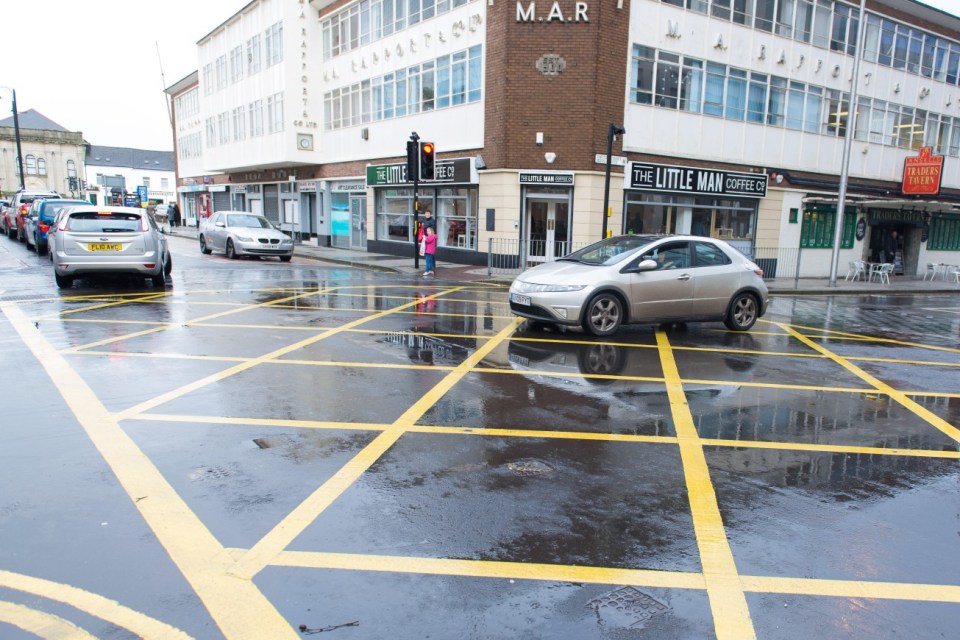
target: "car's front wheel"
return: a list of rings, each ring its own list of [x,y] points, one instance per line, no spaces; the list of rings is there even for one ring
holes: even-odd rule
[[[288,255],[283,255],[285,256],[280,256],[280,261],[283,262],[290,262],[292,258],[292,256]]]
[[[734,331],[747,331],[753,326],[759,316],[759,305],[756,297],[749,293],[740,293],[735,296],[731,302],[724,323],[727,328]]]
[[[618,297],[610,293],[600,293],[591,299],[587,306],[587,310],[583,322],[584,329],[597,336],[609,336],[616,332],[623,320],[623,307]]]
[[[228,238],[225,251],[227,259],[236,259],[237,256],[234,244],[232,240]]]
[[[203,254],[211,254],[211,249],[207,245],[204,235],[200,235],[199,240],[200,249]]]

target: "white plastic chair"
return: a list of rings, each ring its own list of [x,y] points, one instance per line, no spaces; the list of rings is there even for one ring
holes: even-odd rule
[[[894,265],[891,263],[883,263],[877,271],[877,278],[880,283],[889,285],[890,281],[889,276],[893,271]]]
[[[849,261],[849,268],[845,280],[859,280],[862,275],[866,279],[866,264],[862,261]]]
[[[923,280],[926,281],[928,275],[932,281],[937,271],[936,267],[937,267],[936,263],[926,263],[926,270],[923,277]]]

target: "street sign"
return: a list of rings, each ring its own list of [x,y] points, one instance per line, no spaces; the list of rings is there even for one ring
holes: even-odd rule
[[[137,193],[140,201],[144,203],[148,201],[148,190],[147,186],[141,185],[137,187]]]
[[[623,156],[617,156],[615,155],[611,157],[611,165],[625,167],[627,162],[627,158]],[[595,163],[600,164],[606,164],[607,158],[606,154],[595,154]]]

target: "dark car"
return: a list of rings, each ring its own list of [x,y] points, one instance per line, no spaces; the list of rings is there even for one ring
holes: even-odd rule
[[[60,194],[54,191],[30,190],[21,190],[16,192],[10,207],[6,208],[0,216],[0,227],[9,238],[17,238],[23,243],[26,239],[24,225],[24,220],[31,204],[37,199],[60,198]]]
[[[57,214],[63,209],[75,206],[90,205],[88,201],[83,200],[51,199],[38,199],[33,202],[28,212],[25,224],[25,233],[27,245],[35,249],[40,256],[47,252],[48,244],[47,238]]]

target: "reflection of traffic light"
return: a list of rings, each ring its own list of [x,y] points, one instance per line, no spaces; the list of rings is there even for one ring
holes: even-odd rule
[[[420,171],[420,180],[434,180],[435,176],[435,145],[431,142],[421,142],[419,147],[420,151],[419,157]]]
[[[418,152],[417,143],[412,140],[407,140],[407,160],[406,164],[407,170],[407,181],[412,181],[419,175]]]

